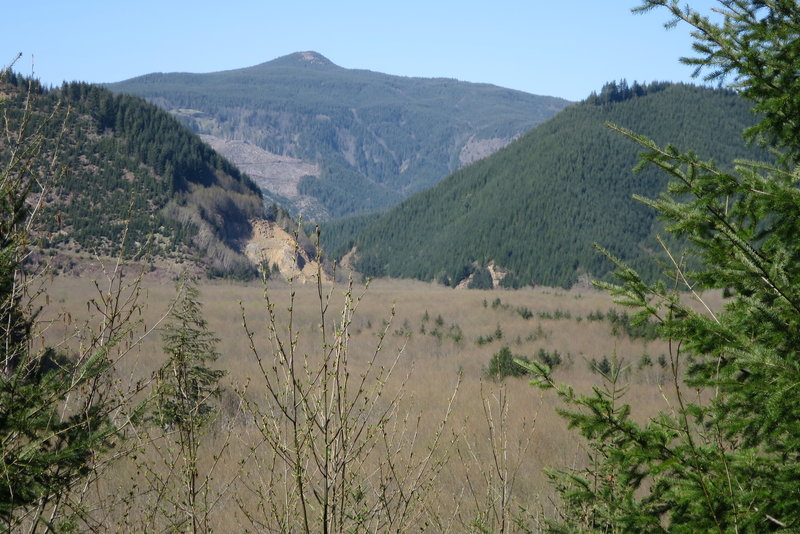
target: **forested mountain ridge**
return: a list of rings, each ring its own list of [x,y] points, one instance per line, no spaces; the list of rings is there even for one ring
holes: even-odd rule
[[[487,280],[485,267],[491,263],[510,271],[503,284],[513,287],[529,284],[571,286],[583,275],[602,279],[614,267],[592,248],[596,242],[646,273],[655,270],[645,259],[659,249],[654,237],[659,225],[651,210],[631,197],[636,194],[654,198],[664,188],[663,176],[651,168],[633,175],[638,150],[636,144],[603,125],[608,121],[652,138],[658,143],[670,142],[679,147],[693,146],[701,157],[712,157],[724,165],[736,158],[765,159],[765,154],[756,148],[743,146],[741,130],[755,122],[747,103],[731,92],[684,85],[656,83],[646,86],[611,83],[583,102],[567,109],[492,156],[461,169],[431,189],[410,198],[380,217],[337,222],[323,226],[323,244],[340,256],[355,246],[357,252],[355,266],[367,276],[409,277],[455,285],[475,273],[479,280]]]
[[[141,254],[181,261],[195,261],[210,274],[244,276],[254,271],[252,262],[245,257],[243,249],[252,232],[250,219],[265,217],[265,209],[260,189],[245,175],[167,113],[138,97],[114,94],[98,86],[82,83],[66,83],[56,89],[46,90],[36,81],[5,71],[0,79],[3,112],[14,121],[23,116],[27,104],[32,111],[25,135],[41,135],[42,151],[34,165],[45,168],[50,160],[57,160],[59,169],[52,186],[45,191],[39,236],[43,248],[52,252],[70,250],[105,256],[118,254],[122,246],[124,255]],[[0,162],[6,161],[14,144],[0,141]]]
[[[244,166],[262,187],[275,191],[274,180],[280,176],[270,170],[272,158],[296,158],[305,168],[293,176],[289,194],[283,188],[279,194],[311,218],[326,218],[387,208],[408,195],[427,188],[460,167],[493,152],[570,104],[561,98],[538,96],[485,84],[466,83],[451,79],[410,78],[339,67],[316,52],[299,52],[248,68],[205,74],[153,73],[107,86],[114,91],[139,95],[176,115],[198,133],[215,137],[222,149],[224,140],[245,142],[263,151],[264,160],[237,159],[237,152],[226,154],[238,165]],[[286,166],[279,171],[286,175]]]

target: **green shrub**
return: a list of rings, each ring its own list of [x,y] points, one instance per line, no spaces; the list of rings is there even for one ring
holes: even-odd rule
[[[486,377],[497,381],[502,380],[506,377],[510,376],[515,377],[519,377],[528,374],[528,371],[513,360],[518,359],[525,362],[529,362],[528,358],[513,354],[508,346],[503,346],[497,353],[493,354],[488,366],[485,370]]]

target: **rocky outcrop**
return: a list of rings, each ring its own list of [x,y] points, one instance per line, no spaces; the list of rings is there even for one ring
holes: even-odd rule
[[[244,253],[254,264],[261,265],[272,271],[276,266],[282,276],[303,283],[316,280],[317,273],[322,273],[324,283],[330,281],[330,276],[319,266],[314,253],[299,245],[295,237],[274,222],[263,219],[251,219],[252,232],[250,238],[245,242]]]

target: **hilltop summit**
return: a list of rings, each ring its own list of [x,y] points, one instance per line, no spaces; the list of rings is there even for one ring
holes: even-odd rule
[[[299,51],[274,59],[258,66],[286,66],[291,65],[316,66],[335,67],[340,68],[322,54],[314,51]]]

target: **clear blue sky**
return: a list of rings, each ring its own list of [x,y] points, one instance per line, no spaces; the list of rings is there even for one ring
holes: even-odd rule
[[[0,66],[6,65],[20,52],[24,53],[15,70],[40,78],[45,84],[58,85],[64,80],[112,82],[151,72],[211,72],[255,65],[296,51],[315,50],[341,66],[406,76],[447,77],[473,82],[484,82],[537,94],[559,96],[573,100],[580,100],[609,80],[648,81],[690,81],[691,69],[678,63],[679,56],[691,54],[688,28],[663,29],[666,12],[634,15],[629,11],[639,0],[574,0],[566,3],[549,0],[407,0],[400,2],[363,1],[241,0],[212,1],[158,0],[40,0],[32,2],[12,1],[4,4],[0,48]],[[692,0],[690,4],[704,12],[717,3],[711,0]]]

